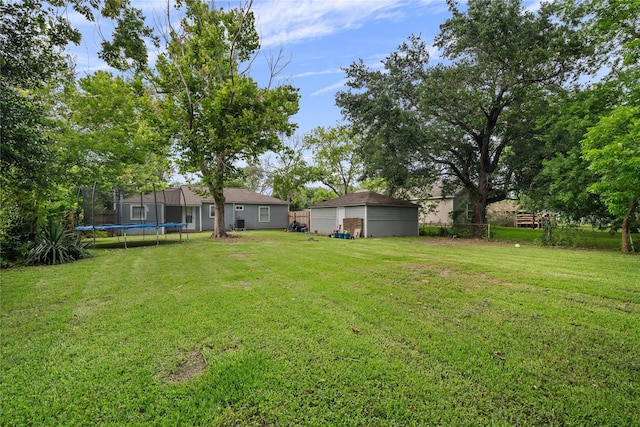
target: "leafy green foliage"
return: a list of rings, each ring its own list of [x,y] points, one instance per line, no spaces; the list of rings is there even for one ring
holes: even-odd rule
[[[540,115],[537,120],[535,136],[506,152],[506,159],[509,165],[514,171],[518,189],[526,206],[531,210],[538,211],[548,210],[554,212],[561,212],[564,216],[576,220],[588,217],[609,222],[609,215],[599,196],[587,190],[588,186],[594,182],[595,176],[588,168],[588,163],[582,156],[580,141],[589,128],[598,122],[600,115],[610,110],[618,102],[620,89],[616,85],[602,84],[587,90],[576,90],[548,99],[544,114]]]
[[[61,162],[65,165],[67,181],[80,184],[97,182],[103,188],[130,190],[133,185],[147,184],[147,191],[151,191],[151,182],[160,188],[170,174],[170,165],[168,159],[168,144],[162,140],[156,112],[156,102],[151,95],[151,91],[139,78],[127,79],[101,71],[79,80],[77,85],[69,85],[65,88],[64,99],[57,112],[60,118],[60,139],[65,148],[61,153]]]
[[[153,29],[145,24],[145,17],[139,9],[132,7],[130,0],[107,1],[102,11],[102,15],[116,21],[111,40],[102,40],[99,57],[116,69],[123,71],[133,69],[140,72],[146,68],[148,61],[148,53],[145,39],[151,40],[157,47],[159,41],[153,33]]]
[[[171,28],[167,40],[167,51],[157,59],[157,84],[163,93],[162,112],[169,138],[176,141],[176,148],[180,152],[182,172],[198,172],[216,205],[214,237],[226,236],[224,217],[224,184],[236,175],[235,164],[239,161],[253,161],[266,151],[279,148],[281,135],[291,136],[295,127],[288,119],[298,111],[298,92],[292,87],[260,88],[246,72],[239,69],[259,49],[259,40],[249,2],[245,7],[225,11],[196,0],[184,1],[186,11],[179,28]]]
[[[60,122],[61,117],[68,117],[68,110],[61,113],[60,106],[64,103],[60,96],[62,85],[71,81],[73,73],[63,51],[67,43],[80,43],[80,32],[73,26],[69,16],[72,11],[89,21],[94,21],[94,13],[103,10],[108,18],[121,17],[116,24],[116,31],[137,21],[141,22],[143,16],[126,0],[107,0],[103,1],[83,0],[57,0],[46,2],[28,0],[24,1],[0,1],[0,107],[1,172],[0,177],[0,243],[3,263],[16,261],[25,255],[24,248],[34,240],[37,228],[47,220],[51,206],[61,204],[75,191],[68,191],[71,186],[68,173],[75,164],[66,163],[74,149],[59,137],[65,132],[65,125]],[[123,56],[133,56],[132,63],[142,68],[146,63],[147,55],[145,44],[140,39],[147,36],[150,30],[142,25],[133,24],[124,37],[118,37],[112,44],[117,49],[124,48]]]
[[[0,167],[0,242],[3,264],[20,259],[27,243],[34,238],[38,223],[44,212],[41,201],[48,199],[56,182],[57,165],[51,160],[56,157],[53,141],[47,135],[47,124],[46,113],[51,104],[50,85],[55,88],[66,68],[64,61],[59,52],[60,43],[66,43],[69,38],[76,39],[77,34],[66,32],[62,24],[45,20],[41,2],[21,2],[0,2],[0,76],[0,142],[1,146]]]
[[[322,187],[307,187],[306,190],[308,202],[310,206],[320,203],[324,201],[333,199],[337,197],[336,193],[326,188]]]
[[[465,187],[469,191],[473,212],[473,224],[485,224],[487,204],[504,199],[511,187],[512,175],[502,155],[509,149],[530,140],[537,115],[541,112],[539,101],[557,90],[570,78],[586,52],[574,28],[555,20],[552,8],[545,6],[536,14],[525,10],[520,0],[477,0],[469,2],[467,10],[461,11],[454,1],[448,2],[452,17],[443,24],[435,44],[450,62],[430,66],[427,45],[418,37],[413,36],[384,61],[384,71],[371,70],[361,61],[346,69],[351,90],[337,94],[337,102],[346,116],[365,137],[366,144],[361,151],[368,165],[367,176],[382,176],[392,187],[402,187],[412,179],[421,178],[432,181],[437,178]]]
[[[41,231],[33,247],[29,249],[26,264],[31,265],[47,265],[62,264],[78,260],[89,256],[87,245],[81,242],[81,237],[70,231],[66,230],[58,224],[54,222],[49,222]]]
[[[330,128],[319,127],[314,129],[308,134],[304,138],[306,148],[311,151],[313,162],[313,177],[331,189],[338,197],[353,191],[363,170],[363,163],[355,148],[360,144],[358,135],[353,133],[351,129],[345,126],[338,126]]]
[[[637,30],[640,26],[640,1],[636,0],[567,0],[566,7],[569,13],[580,13],[591,18],[584,21],[585,35],[589,38],[591,43],[598,47],[599,57],[611,63],[616,67],[637,65],[640,58],[640,36]]]
[[[302,209],[307,205],[304,185],[309,182],[314,180],[312,169],[307,163],[304,158],[304,141],[299,137],[294,136],[290,139],[288,144],[284,144],[280,149],[275,152],[275,161],[271,166],[272,168],[270,181],[273,188],[273,195],[289,202],[290,204],[290,210],[297,210]]]
[[[582,143],[583,155],[590,163],[589,169],[597,174],[598,178],[589,188],[601,196],[610,213],[623,220],[623,233],[622,252],[629,252],[628,241],[630,226],[629,221],[635,219],[640,209],[640,107],[618,107],[608,116],[602,118],[598,124],[590,129]]]

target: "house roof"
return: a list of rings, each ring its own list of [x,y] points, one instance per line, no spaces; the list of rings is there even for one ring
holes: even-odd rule
[[[182,205],[191,206],[199,206],[203,203],[214,203],[213,197],[204,192],[206,187],[198,186],[180,185],[182,186],[140,196],[134,196],[123,200],[124,203],[141,203],[155,203],[155,201],[170,206],[178,206]],[[239,188],[224,188],[225,203],[259,204],[268,205],[287,205],[288,203],[282,200],[245,189]]]
[[[347,194],[340,197],[322,202],[311,207],[313,208],[347,206],[368,205],[387,206],[408,207],[413,207],[418,208],[418,206],[410,202],[394,198],[373,192],[369,191],[358,191],[356,192]]]

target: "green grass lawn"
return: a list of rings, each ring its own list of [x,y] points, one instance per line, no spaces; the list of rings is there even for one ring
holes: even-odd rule
[[[101,243],[90,259],[61,266],[21,268],[1,271],[1,366],[0,425],[279,425],[401,426],[412,425],[487,425],[640,426],[640,257],[613,252],[564,249],[434,237],[342,240],[283,232],[243,232],[240,237],[214,242],[207,234],[191,235],[189,242],[171,241],[128,249]]]
[[[553,231],[554,242],[553,246],[621,251],[621,235],[620,231],[612,233],[608,230],[602,230],[594,229],[590,226],[583,226],[572,228],[560,226]],[[539,229],[521,228],[508,227],[491,225],[490,228],[491,236],[490,240],[504,242],[534,244],[541,244],[544,231]],[[463,236],[468,235],[468,230],[454,227],[452,228],[444,228],[433,226],[423,226],[423,231],[431,236],[437,236],[445,233],[455,235],[461,231]],[[632,237],[637,249],[640,244],[640,234],[634,233]]]
[[[554,237],[559,246],[587,248],[592,249],[621,251],[621,232],[610,233],[608,230],[593,229],[589,226],[572,229],[560,227],[553,232]],[[494,240],[506,242],[533,243],[539,244],[544,230],[495,226],[491,226],[492,238]],[[640,244],[640,234],[634,233],[632,237],[637,249]]]

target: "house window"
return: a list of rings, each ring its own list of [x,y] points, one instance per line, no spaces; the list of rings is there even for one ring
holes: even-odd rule
[[[259,209],[259,216],[258,221],[261,222],[270,222],[270,207],[268,206],[260,206]]]
[[[209,205],[209,217],[211,218],[215,218],[215,205]]]
[[[244,211],[244,205],[235,205],[235,211]]]
[[[147,212],[148,210],[146,205],[131,205],[130,216],[132,221],[133,220],[146,220],[147,218]]]

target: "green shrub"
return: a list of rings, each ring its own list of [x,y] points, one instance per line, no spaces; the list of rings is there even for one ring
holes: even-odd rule
[[[542,222],[543,233],[540,237],[538,241],[540,245],[545,246],[576,247],[578,246],[578,238],[581,231],[578,225],[570,223],[559,226],[554,222],[546,220]]]
[[[58,224],[50,221],[41,231],[34,246],[29,250],[26,263],[29,265],[49,265],[66,263],[78,260],[90,256],[86,245],[81,243],[81,238],[70,231],[67,231]]]
[[[8,231],[4,230],[0,230],[0,268],[5,268],[13,266],[17,260],[23,259],[28,250],[28,246],[21,237],[11,233],[12,229]]]
[[[447,228],[442,226],[436,226],[420,225],[419,228],[419,236],[442,237],[449,237],[450,234]]]

